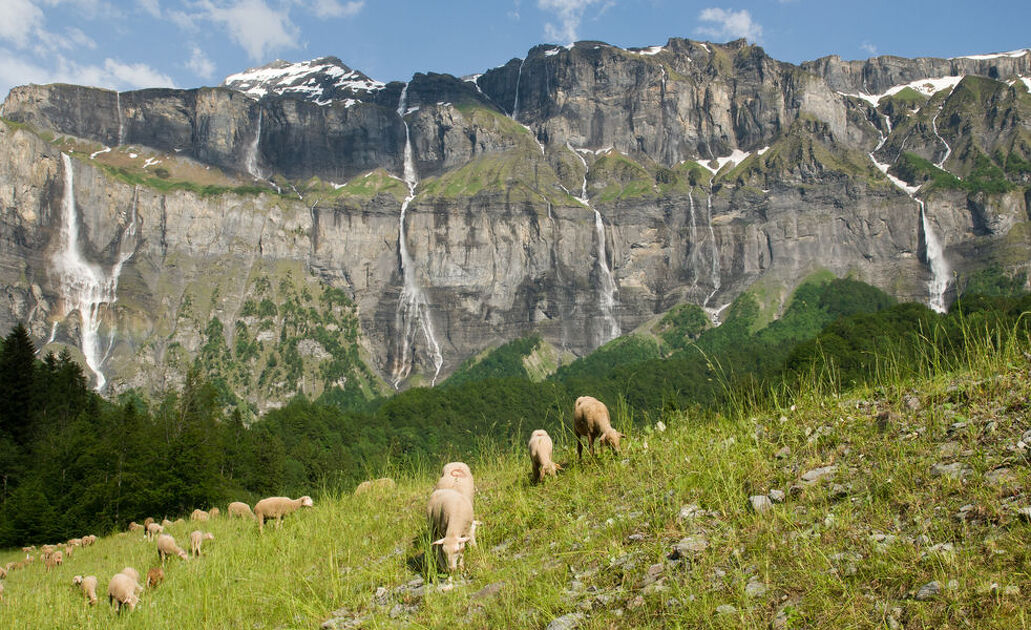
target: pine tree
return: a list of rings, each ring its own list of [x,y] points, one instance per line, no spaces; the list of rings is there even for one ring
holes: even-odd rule
[[[25,446],[32,436],[35,423],[36,399],[36,364],[35,359],[36,349],[25,326],[19,322],[5,338],[0,356],[0,431],[9,435],[17,445]]]

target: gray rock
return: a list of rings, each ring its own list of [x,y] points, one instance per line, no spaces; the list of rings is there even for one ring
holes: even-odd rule
[[[704,511],[698,504],[688,504],[681,507],[677,518],[682,521],[693,519],[704,515]]]
[[[956,480],[961,480],[965,478],[971,473],[971,469],[962,462],[947,463],[949,464],[940,463],[933,465],[930,470],[931,477],[944,477]]]
[[[943,589],[937,581],[933,581],[921,586],[914,597],[919,601],[926,601],[938,597]]]
[[[583,621],[585,617],[582,613],[570,613],[554,619],[547,625],[546,630],[572,630],[578,626]]]
[[[784,459],[790,456],[792,450],[788,446],[784,446],[775,453],[775,457],[778,459]]]
[[[1018,516],[1024,521],[1031,522],[1031,506],[1023,507],[1017,508],[1016,512]]]
[[[745,593],[747,597],[754,598],[761,597],[767,593],[769,589],[766,585],[759,581],[755,580],[748,582],[745,588]]]
[[[724,604],[716,607],[716,613],[722,615],[732,615],[737,613],[737,610],[735,606],[728,604]]]
[[[708,548],[709,544],[708,540],[704,534],[698,534],[685,537],[675,544],[673,550],[668,557],[673,560],[689,557],[693,555],[701,552]]]
[[[486,599],[500,592],[506,583],[502,581],[489,584],[470,595],[470,599],[476,601]]]
[[[833,465],[821,467],[808,471],[802,475],[801,480],[805,485],[812,485],[824,479],[832,478],[836,473],[837,467]]]
[[[769,499],[775,503],[781,503],[785,501],[786,495],[784,491],[777,489],[771,489],[768,494]]]
[[[750,504],[753,510],[758,513],[762,513],[772,509],[773,505],[769,497],[765,495],[754,495],[749,498]]]
[[[1009,468],[1003,467],[1002,468],[998,468],[985,473],[985,481],[992,484],[1003,484],[1015,481],[1015,476]]]

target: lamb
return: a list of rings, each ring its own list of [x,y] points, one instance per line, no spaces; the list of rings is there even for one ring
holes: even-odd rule
[[[156,588],[166,578],[162,567],[153,567],[148,571],[147,578],[147,586],[150,588]]]
[[[357,496],[369,492],[375,492],[394,489],[396,483],[390,478],[385,477],[372,480],[362,481],[355,490],[354,495]]]
[[[85,577],[77,575],[73,577],[73,585],[79,586],[84,596],[85,602],[88,606],[96,605],[98,600],[96,590],[98,581],[96,576],[89,575]]]
[[[237,501],[229,504],[228,507],[228,511],[230,518],[235,517],[247,518],[254,519],[255,517],[249,505],[242,502]]]
[[[114,575],[109,582],[108,591],[109,603],[116,606],[116,610],[120,613],[124,605],[128,605],[131,611],[134,611],[135,607],[139,600],[139,590],[141,590],[137,580],[123,572]]]
[[[220,513],[220,511],[218,507],[212,507],[209,513],[210,518],[214,519],[215,518],[219,517]]]
[[[208,512],[199,509],[195,509],[190,516],[190,520],[203,521],[209,521],[209,516]]]
[[[176,555],[186,561],[187,555],[185,551],[180,548],[176,543],[174,537],[168,534],[162,534],[158,537],[157,544],[158,554],[163,566],[166,558],[170,555]]]
[[[608,409],[603,403],[590,396],[581,396],[576,400],[574,408],[574,431],[577,438],[577,448],[578,458],[582,459],[582,451],[583,447],[580,437],[587,436],[589,448],[592,457],[594,453],[594,439],[599,438],[599,444],[608,445],[618,454],[620,450],[620,440],[626,436],[613,429],[611,425]]]
[[[164,527],[154,522],[152,522],[146,526],[147,539],[153,540],[155,536],[159,535],[164,531]]]
[[[474,481],[471,471],[468,465],[462,462],[451,462],[443,466],[442,475],[436,484],[435,489],[453,489],[461,493],[469,502],[471,506],[474,502],[474,496],[475,492]]]
[[[438,546],[449,572],[453,572],[460,568],[464,568],[464,551],[466,543],[471,540],[470,530],[474,529],[473,510],[472,505],[462,493],[453,489],[437,489],[431,494],[427,507],[427,516],[431,537],[435,538],[431,545]]]
[[[254,508],[254,513],[259,523],[259,531],[263,532],[263,524],[266,518],[275,518],[278,527],[281,523],[282,517],[297,510],[301,507],[313,507],[313,501],[310,496],[305,495],[297,499],[290,499],[286,497],[272,497],[263,499],[256,504]]]
[[[44,566],[46,571],[48,572],[56,566],[63,564],[63,555],[61,550],[55,551],[44,559]]]
[[[195,530],[190,534],[191,554],[195,556],[201,556],[201,547],[204,540],[214,540],[214,534],[207,532],[202,532],[199,530]]]
[[[532,474],[535,481],[543,482],[546,475],[557,476],[557,470],[561,470],[561,466],[552,461],[553,443],[549,435],[545,430],[539,429],[532,432],[528,445],[532,466]]]

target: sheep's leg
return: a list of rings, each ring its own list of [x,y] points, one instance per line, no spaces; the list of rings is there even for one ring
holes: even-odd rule
[[[592,457],[596,457],[596,455],[594,449],[594,436],[589,434],[588,438],[589,450],[590,454]]]
[[[577,436],[577,449],[578,459],[582,461],[582,455],[583,445],[581,439],[580,441],[580,436]]]

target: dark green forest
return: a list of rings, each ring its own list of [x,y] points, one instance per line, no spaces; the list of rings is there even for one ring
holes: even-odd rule
[[[245,426],[238,410],[229,411],[199,362],[179,390],[152,401],[130,392],[110,401],[90,391],[84,373],[67,352],[40,358],[26,329],[19,324],[2,341],[0,360],[0,547],[60,540],[90,532],[102,534],[148,516],[173,518],[196,508],[276,494],[308,494],[345,489],[370,476],[416,467],[429,468],[454,457],[472,461],[486,445],[521,444],[531,429],[544,428],[564,442],[574,397],[588,393],[607,402],[620,422],[652,423],[670,411],[696,412],[789,390],[818,374],[842,388],[875,381],[889,368],[895,377],[916,374],[931,362],[944,362],[964,351],[971,336],[995,339],[1028,332],[1031,297],[1013,293],[1023,282],[971,282],[985,294],[962,296],[944,316],[916,303],[900,304],[880,290],[849,278],[801,284],[775,321],[760,327],[761,306],[753,294],[745,293],[728,308],[722,325],[714,327],[700,308],[683,304],[667,313],[649,334],[629,334],[564,367],[542,382],[531,382],[522,361],[544,342],[536,336],[514,341],[460,367],[453,377],[437,388],[415,388],[388,398],[359,402],[327,392],[319,401],[300,397]]]

